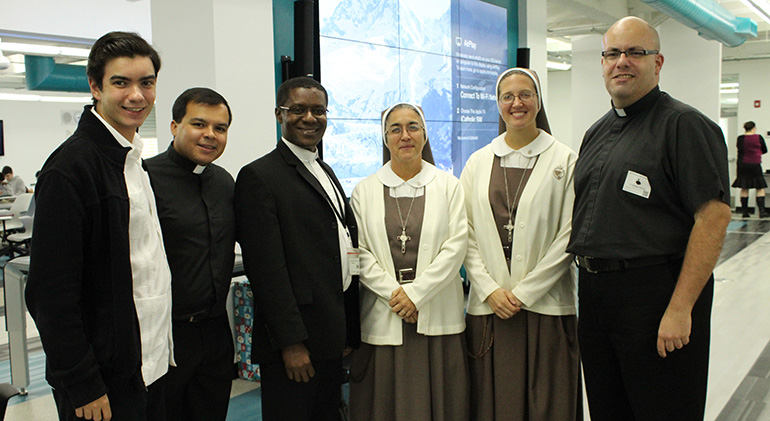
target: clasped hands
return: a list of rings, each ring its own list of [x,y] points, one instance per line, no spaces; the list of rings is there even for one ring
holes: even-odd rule
[[[502,319],[508,319],[512,317],[521,310],[522,303],[518,299],[511,291],[502,288],[498,288],[489,295],[486,301],[496,315]]]
[[[418,313],[415,305],[407,295],[403,289],[403,287],[400,287],[393,291],[389,304],[391,308],[391,311],[403,319],[406,323],[416,323]]]

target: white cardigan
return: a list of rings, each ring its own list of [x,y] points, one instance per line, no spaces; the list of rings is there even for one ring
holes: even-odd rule
[[[417,333],[431,336],[462,333],[465,329],[464,314],[464,298],[459,270],[466,252],[468,226],[465,212],[463,191],[457,178],[423,161],[422,171],[409,182],[418,178],[424,183],[425,206],[416,271],[416,279],[411,283],[400,286],[396,279],[394,265],[385,226],[385,210],[383,186],[396,187],[390,183],[383,183],[383,175],[395,176],[388,163],[375,174],[368,177],[356,186],[352,194],[351,203],[357,219],[360,253],[360,282],[365,288],[361,288],[361,341],[374,345],[399,345],[403,344],[402,331],[402,319],[392,312],[389,305],[392,292],[401,286],[418,309]]]
[[[501,287],[512,292],[523,304],[522,308],[546,315],[576,315],[576,277],[572,255],[565,252],[571,232],[571,222],[574,199],[573,175],[577,154],[542,130],[536,141],[542,148],[538,160],[522,193],[516,213],[510,272],[509,273],[490,203],[489,190],[495,143],[504,142],[504,134],[473,154],[469,159],[461,175],[461,183],[465,192],[469,227],[469,244],[464,264],[472,286],[467,313],[474,315],[493,314],[492,308],[484,301],[495,290]]]

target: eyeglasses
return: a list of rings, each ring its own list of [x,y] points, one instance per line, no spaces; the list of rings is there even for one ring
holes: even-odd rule
[[[660,52],[656,50],[644,50],[630,49],[625,51],[621,50],[612,50],[602,51],[602,56],[605,60],[612,61],[618,60],[620,58],[621,54],[625,54],[628,59],[640,59],[648,55],[658,54]]]
[[[514,102],[517,96],[521,102],[526,102],[531,101],[538,94],[530,91],[522,91],[518,95],[510,93],[503,94],[499,99],[501,103],[505,104],[509,104]]]
[[[403,132],[403,128],[400,126],[395,126],[386,131],[386,135],[400,136]],[[410,125],[406,126],[406,131],[411,134],[416,133],[423,129],[425,127],[415,124]]]
[[[297,116],[305,116],[309,110],[314,117],[324,117],[328,114],[328,109],[320,107],[310,108],[302,106],[294,106],[288,107],[282,106],[278,106],[277,108],[288,111],[288,112]]]

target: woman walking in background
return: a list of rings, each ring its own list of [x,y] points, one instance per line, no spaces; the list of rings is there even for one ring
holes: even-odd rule
[[[738,136],[737,143],[738,152],[737,165],[737,177],[731,187],[741,188],[740,195],[743,219],[749,217],[748,208],[749,189],[756,189],[756,202],[759,217],[764,218],[768,216],[765,206],[765,190],[767,184],[764,178],[761,165],[762,161],[762,154],[767,153],[767,146],[762,136],[756,133],[756,126],[753,121],[749,121],[744,124],[745,134]]]

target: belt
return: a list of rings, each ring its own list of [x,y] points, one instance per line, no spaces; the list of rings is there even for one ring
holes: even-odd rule
[[[624,270],[663,264],[676,259],[674,256],[657,256],[626,259],[603,259],[585,256],[579,256],[575,255],[575,260],[578,266],[593,274],[605,272],[622,271]]]
[[[208,312],[196,315],[179,317],[173,319],[174,322],[182,322],[197,323],[212,320],[217,318],[221,316],[213,316]]]

